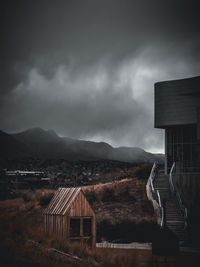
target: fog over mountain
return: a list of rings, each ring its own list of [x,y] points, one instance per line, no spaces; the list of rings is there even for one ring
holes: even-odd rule
[[[161,80],[176,79],[200,75],[200,18],[199,13],[200,2],[196,0],[108,0],[61,0],[57,1],[53,0],[2,0],[0,5],[1,15],[0,30],[1,34],[0,53],[0,129],[6,132],[15,132],[38,126],[44,129],[54,129],[61,136],[68,136],[72,138],[96,141],[103,141],[117,147],[121,146],[140,147],[150,151],[163,151],[164,138],[162,130],[154,129],[154,83]]]
[[[3,159],[19,159],[28,158],[51,159],[64,159],[73,161],[76,160],[95,160],[106,159],[122,161],[127,162],[152,162],[157,161],[161,163],[163,162],[164,156],[162,155],[157,155],[147,152],[140,148],[136,147],[133,148],[125,147],[114,148],[110,145],[106,143],[102,142],[97,143],[97,142],[86,141],[73,139],[65,137],[59,137],[54,131],[50,130],[46,131],[40,128],[33,128],[22,132],[14,134],[8,134],[1,131],[0,134],[0,143],[1,147],[0,158]]]

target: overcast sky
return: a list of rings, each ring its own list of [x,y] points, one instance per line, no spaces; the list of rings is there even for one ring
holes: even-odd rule
[[[0,57],[0,129],[9,132],[17,132],[32,127],[40,127],[46,129],[54,129],[59,135],[82,139],[107,142],[114,146],[138,146],[152,152],[163,151],[163,130],[154,129],[154,83],[158,81],[196,76],[200,75],[200,13],[199,0],[120,0],[6,0],[1,2],[0,27]]]

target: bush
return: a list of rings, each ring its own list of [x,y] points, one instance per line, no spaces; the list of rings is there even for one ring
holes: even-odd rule
[[[50,192],[40,197],[39,203],[41,206],[45,206],[48,205],[52,198],[54,194],[53,192]]]
[[[136,199],[133,195],[132,196],[130,192],[130,188],[127,184],[126,186],[122,187],[118,194],[118,196],[119,200],[123,200],[135,202],[136,200]]]
[[[158,227],[156,223],[152,222],[144,221],[140,223],[136,223],[132,221],[126,220],[116,224],[111,224],[108,220],[104,220],[97,224],[97,242],[99,242],[103,239],[108,241],[110,242],[125,243],[136,242],[134,241],[141,242],[151,242],[158,229]]]
[[[23,200],[26,202],[27,202],[31,201],[34,194],[34,192],[33,191],[29,191],[23,194],[22,195]]]
[[[116,200],[116,197],[114,188],[110,188],[105,186],[104,188],[103,186],[101,200],[104,202],[111,202]]]
[[[94,190],[86,190],[85,193],[87,199],[90,204],[92,204],[97,201],[97,196]]]
[[[135,172],[135,176],[139,179],[147,180],[148,179],[152,168],[152,164],[142,164],[142,165],[136,168]]]
[[[156,223],[152,222],[144,221],[140,223],[136,223],[132,221],[126,220],[125,220],[120,223],[115,224],[111,224],[108,220],[104,220],[97,224],[97,242],[99,242],[103,239],[105,239],[110,242],[127,243],[136,241],[139,242],[148,242],[152,241],[153,237],[156,233],[158,229],[158,227]]]

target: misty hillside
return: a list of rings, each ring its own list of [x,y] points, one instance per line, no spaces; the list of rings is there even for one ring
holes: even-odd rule
[[[2,158],[24,158],[28,157],[37,158],[50,158],[55,159],[78,160],[91,160],[106,159],[123,161],[128,162],[152,162],[157,161],[162,163],[165,157],[161,154],[155,154],[149,153],[144,150],[140,148],[134,147],[132,148],[128,147],[124,147],[114,148],[110,145],[106,143],[102,142],[95,142],[79,140],[74,139],[65,137],[59,137],[54,131],[50,130],[44,130],[40,128],[33,128],[22,132],[14,134],[8,134],[1,131],[0,136],[1,151],[0,156]]]

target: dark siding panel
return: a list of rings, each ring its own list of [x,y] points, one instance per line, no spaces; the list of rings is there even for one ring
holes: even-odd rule
[[[197,137],[199,141],[200,139],[200,107],[198,108],[197,117]]]
[[[193,124],[197,124],[197,110],[200,104],[200,79],[189,79],[176,81],[162,82],[155,84],[155,127],[160,128],[164,128],[168,126],[176,125]]]

